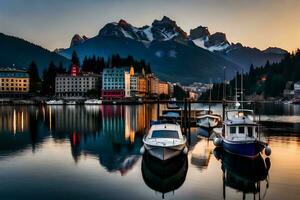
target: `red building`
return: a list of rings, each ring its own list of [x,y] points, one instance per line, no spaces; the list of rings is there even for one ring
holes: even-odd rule
[[[80,71],[79,67],[77,65],[73,64],[71,67],[70,72],[71,76],[78,76],[80,72]]]

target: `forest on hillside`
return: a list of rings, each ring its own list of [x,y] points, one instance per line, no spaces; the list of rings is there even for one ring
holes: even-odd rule
[[[294,83],[300,80],[300,50],[298,49],[297,51],[287,55],[281,62],[272,64],[268,62],[264,66],[255,68],[252,64],[248,73],[243,73],[243,77],[241,72],[237,72],[236,76],[226,84],[225,90],[227,99],[234,99],[235,93],[236,83],[237,81],[237,88],[240,89],[241,87],[241,76],[243,78],[243,90],[245,96],[250,95],[262,95],[266,98],[271,97],[280,97],[283,95],[283,91],[286,87],[287,83],[290,82]],[[224,89],[223,87],[223,83],[216,83],[213,87],[211,92],[213,100],[220,100],[224,97],[223,93]],[[201,97],[204,99],[208,99],[210,93],[208,92]],[[289,89],[294,89],[292,88],[286,88]]]

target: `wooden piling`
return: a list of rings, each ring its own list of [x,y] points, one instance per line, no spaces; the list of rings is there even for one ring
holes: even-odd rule
[[[222,118],[223,122],[225,119],[225,113],[226,101],[227,100],[223,99],[222,104]]]
[[[187,135],[187,98],[185,98],[184,101],[184,134]]]
[[[157,120],[159,120],[160,114],[160,105],[159,98],[157,98]]]
[[[191,144],[191,101],[189,98],[189,102],[188,117],[188,144]]]

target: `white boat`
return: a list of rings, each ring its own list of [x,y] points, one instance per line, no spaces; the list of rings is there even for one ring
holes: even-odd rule
[[[209,129],[210,128],[214,128],[218,126],[221,120],[221,116],[217,114],[213,114],[211,110],[204,110],[202,115],[198,116],[197,119],[197,126]]]
[[[45,104],[50,105],[63,105],[64,101],[63,103],[63,100],[50,100],[45,102],[47,103]]]
[[[69,101],[65,103],[67,104],[65,105],[76,105],[76,101]]]
[[[182,153],[187,153],[186,141],[186,137],[184,136],[183,136],[180,125],[176,124],[164,123],[160,124],[156,124],[152,125],[148,133],[143,139],[144,144],[143,148],[151,155],[163,161],[170,159],[181,154]],[[143,150],[140,151],[143,152]]]
[[[102,104],[102,100],[96,99],[89,99],[85,101],[84,100],[84,104],[89,105],[101,105]]]

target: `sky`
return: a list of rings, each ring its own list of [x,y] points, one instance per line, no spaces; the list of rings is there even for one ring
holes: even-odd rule
[[[229,41],[235,43],[239,42],[246,46],[262,49],[275,46],[283,48],[291,52],[300,47],[300,0],[0,0],[0,32],[19,37],[42,46],[50,50],[57,48],[65,48],[69,46],[71,38],[76,33],[90,37],[97,35],[100,29],[107,23],[117,21],[123,19],[135,26],[151,25],[154,19],[160,19],[165,15],[176,21],[179,26],[189,34],[190,29],[200,25],[208,27],[211,33],[218,32],[225,32]]]

